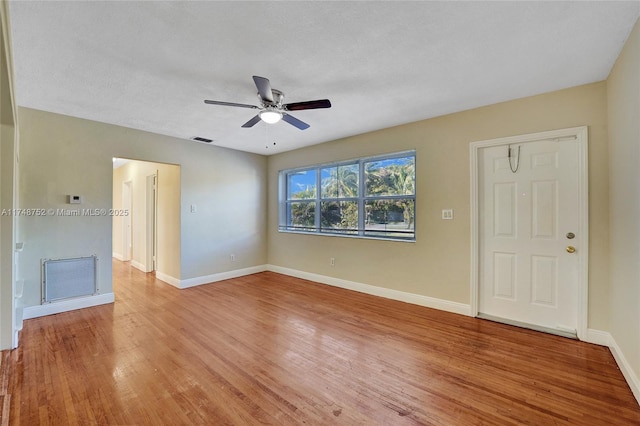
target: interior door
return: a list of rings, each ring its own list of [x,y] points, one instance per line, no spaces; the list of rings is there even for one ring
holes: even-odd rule
[[[579,252],[586,241],[578,232],[579,192],[579,162],[578,147],[575,140],[544,140],[511,145],[493,146],[480,149],[478,155],[479,251],[479,280],[478,309],[481,316],[529,325],[548,331],[575,335],[578,322],[579,284]]]

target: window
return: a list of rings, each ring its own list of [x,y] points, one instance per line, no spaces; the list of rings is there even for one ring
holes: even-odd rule
[[[282,171],[280,175],[281,192],[280,209],[280,230],[284,231],[331,234],[389,239],[415,240],[415,152],[411,151],[384,156]]]

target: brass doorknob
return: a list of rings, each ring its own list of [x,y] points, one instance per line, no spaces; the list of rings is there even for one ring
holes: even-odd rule
[[[576,248],[572,246],[567,246],[566,249],[567,252],[570,253],[574,253],[576,250]]]

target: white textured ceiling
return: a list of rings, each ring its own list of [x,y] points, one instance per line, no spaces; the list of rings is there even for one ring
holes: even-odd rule
[[[10,1],[10,10],[17,103],[21,106],[69,115],[187,139],[196,136],[214,139],[216,145],[267,155],[365,132],[486,105],[605,79],[640,13],[640,2],[336,2],[279,2],[214,1],[206,2]],[[333,108],[291,113],[312,126],[303,132],[284,122],[273,125],[261,123],[249,129],[239,127],[255,114],[254,110],[203,104],[204,98],[257,105],[256,89],[251,75],[264,76],[292,102],[329,98]]]

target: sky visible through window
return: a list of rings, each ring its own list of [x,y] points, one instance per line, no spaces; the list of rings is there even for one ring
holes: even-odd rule
[[[314,196],[316,184],[316,171],[315,170],[308,170],[291,173],[288,174],[288,199],[297,198],[311,198]]]

